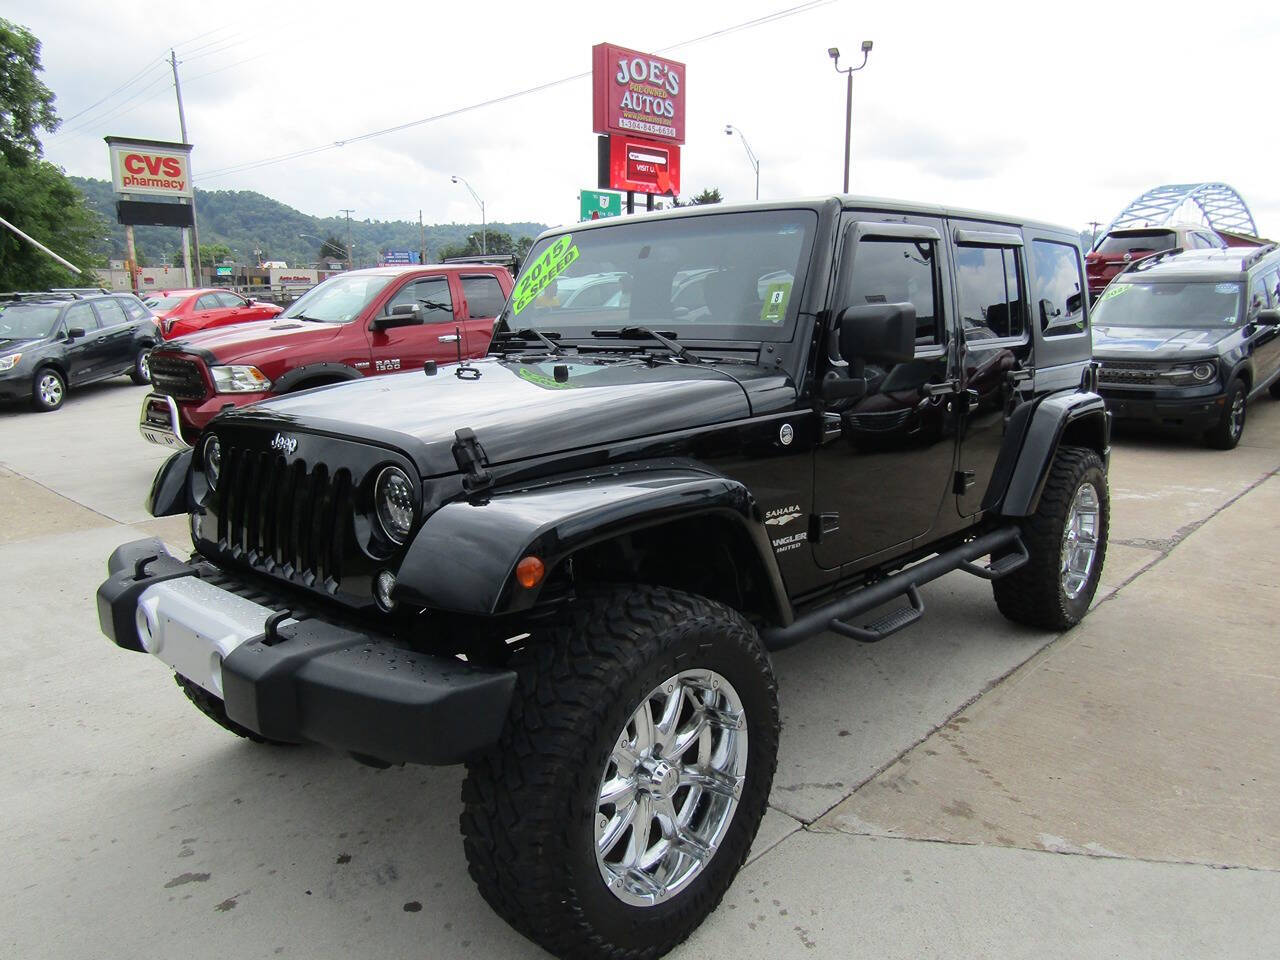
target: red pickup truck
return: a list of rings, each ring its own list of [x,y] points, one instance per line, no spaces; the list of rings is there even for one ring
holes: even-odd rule
[[[209,421],[226,406],[243,406],[268,397],[360,377],[421,368],[427,359],[442,364],[486,354],[494,323],[513,287],[512,277],[505,267],[487,264],[459,266],[387,267],[352,271],[334,276],[314,287],[274,319],[219,328],[167,342],[148,355],[153,391],[144,402],[138,428],[150,442],[173,447],[191,446]]]

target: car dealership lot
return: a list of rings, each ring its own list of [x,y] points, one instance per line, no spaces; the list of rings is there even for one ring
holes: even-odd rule
[[[1261,956],[1280,934],[1273,905],[1280,897],[1280,744],[1274,719],[1280,686],[1280,564],[1275,549],[1280,500],[1280,403],[1255,403],[1242,445],[1224,454],[1181,440],[1119,436],[1112,459],[1112,541],[1095,612],[1063,637],[1016,628],[995,613],[986,583],[955,573],[923,590],[931,615],[904,633],[869,648],[829,635],[775,655],[785,725],[773,798],[750,862],[719,909],[676,956],[708,956],[730,942],[745,956]],[[12,956],[450,956],[542,956],[488,911],[467,878],[457,828],[460,769],[370,769],[317,748],[265,748],[235,740],[194,712],[154,659],[120,652],[99,634],[92,598],[114,545],[154,533],[181,548],[185,519],[150,520],[141,502],[164,450],[143,442],[135,427],[145,389],[120,380],[69,395],[63,410],[47,416],[0,408],[0,559],[11,631],[0,656],[0,714],[8,739],[0,781],[7,869],[0,884],[0,950]]]

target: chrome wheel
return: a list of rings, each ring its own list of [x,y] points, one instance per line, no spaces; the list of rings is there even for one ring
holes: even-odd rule
[[[665,680],[643,699],[617,738],[600,782],[595,814],[595,854],[601,877],[614,895],[629,905],[645,907],[665,902],[689,885],[711,860],[729,828],[743,791],[748,755],[747,721],[741,700],[731,684],[721,675],[711,670],[686,670]]]
[[[46,373],[41,376],[37,385],[37,390],[41,401],[46,407],[53,408],[61,404],[64,394],[64,388],[62,380],[54,373]]]
[[[1069,599],[1075,599],[1083,592],[1089,582],[1099,547],[1100,499],[1097,491],[1092,483],[1083,483],[1077,490],[1071,504],[1062,538],[1060,568],[1060,577],[1063,590]]]
[[[149,359],[149,353],[145,351],[139,354],[137,365],[138,375],[146,382],[150,382]]]
[[[1233,398],[1230,412],[1229,431],[1231,438],[1238,440],[1242,433],[1244,425],[1246,400],[1243,391],[1237,391]]]

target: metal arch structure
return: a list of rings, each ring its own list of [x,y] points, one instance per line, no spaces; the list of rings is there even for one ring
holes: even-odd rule
[[[1108,226],[1102,237],[1111,230],[1128,227],[1169,224],[1179,209],[1189,202],[1197,206],[1212,229],[1223,230],[1257,236],[1257,227],[1251,212],[1238,192],[1228,184],[1217,182],[1161,185],[1145,192],[1131,202]]]

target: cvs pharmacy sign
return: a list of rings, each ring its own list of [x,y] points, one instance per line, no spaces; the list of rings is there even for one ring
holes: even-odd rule
[[[113,186],[117,194],[135,194],[189,198],[193,196],[190,172],[190,145],[156,141],[146,141],[127,138],[107,137],[110,153]]]

